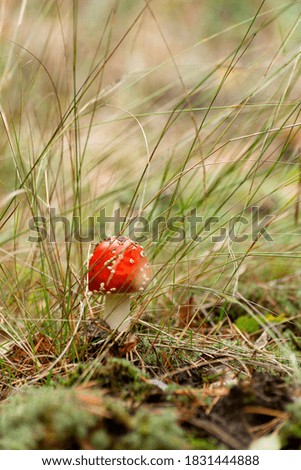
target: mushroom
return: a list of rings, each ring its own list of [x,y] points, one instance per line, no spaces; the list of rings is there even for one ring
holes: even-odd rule
[[[106,294],[105,308],[104,313],[104,319],[113,330],[126,331],[130,325],[129,311],[130,313],[130,294],[138,292],[142,293],[147,287],[151,279],[151,269],[149,261],[140,245],[129,238],[124,236],[113,236],[99,243],[96,247],[89,261],[88,270],[88,285],[90,291]]]

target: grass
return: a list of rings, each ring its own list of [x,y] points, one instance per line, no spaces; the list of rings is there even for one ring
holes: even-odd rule
[[[300,1],[263,0],[246,5],[235,0],[206,2],[148,1],[81,2],[24,1],[1,3],[1,128],[0,219],[1,412],[4,421],[13,419],[13,400],[27,401],[22,388],[33,387],[29,393],[41,393],[35,416],[40,416],[40,403],[47,400],[48,388],[71,395],[83,387],[91,394],[83,438],[66,439],[66,446],[99,448],[93,431],[101,432],[107,449],[112,446],[112,429],[92,418],[95,380],[104,394],[119,397],[125,413],[142,408],[133,419],[140,423],[143,413],[158,411],[164,423],[176,419],[175,443],[158,443],[149,430],[145,439],[135,434],[128,437],[135,448],[167,446],[191,448],[245,448],[263,435],[289,433],[292,427],[288,403],[297,400],[300,388],[300,191]],[[135,298],[132,305],[133,329],[126,339],[105,330],[100,320],[104,298],[89,297],[86,290],[87,258],[94,241],[117,232],[134,237],[143,244],[153,267],[153,280],[146,293]],[[229,423],[219,421],[222,407],[231,410],[231,398],[236,386],[240,391],[243,411],[251,395],[253,410],[242,419],[255,428],[251,433],[244,428],[241,442],[234,433],[229,440],[223,430]],[[256,374],[262,374],[277,388],[281,379],[289,390],[281,402],[262,402],[258,395]],[[47,441],[26,443],[17,435],[3,442],[0,428],[0,446],[47,448]],[[111,384],[112,360],[122,361],[123,378]],[[253,418],[261,405],[271,410],[260,421]],[[295,446],[294,437],[278,445]],[[104,400],[97,392],[97,406]],[[118,214],[125,219],[118,226]],[[49,445],[56,446],[55,436]]]

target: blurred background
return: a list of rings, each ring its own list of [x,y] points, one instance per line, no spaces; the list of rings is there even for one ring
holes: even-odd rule
[[[1,2],[0,86],[1,94],[0,184],[1,222],[0,238],[3,273],[2,287],[6,297],[14,284],[22,291],[30,288],[43,272],[56,301],[76,282],[83,289],[88,243],[65,243],[64,225],[54,217],[67,217],[74,231],[76,218],[81,233],[91,235],[90,218],[98,216],[101,209],[110,217],[117,208],[128,223],[134,217],[143,215],[150,223],[159,216],[164,218],[155,241],[149,235],[145,243],[155,269],[157,286],[173,298],[176,285],[181,284],[184,298],[195,287],[207,286],[219,293],[229,289],[235,296],[241,285],[243,291],[249,280],[268,282],[299,271],[300,246],[299,205],[301,187],[300,178],[300,1],[179,0],[53,1],[10,1]],[[171,241],[172,231],[165,221],[172,216],[181,217],[176,225],[188,233],[192,210],[204,219],[219,217],[208,226],[199,225],[203,240],[200,244],[189,237],[176,243]],[[27,236],[38,234],[28,224],[33,217],[45,217],[48,232],[55,221],[55,239],[41,244],[30,243]],[[247,241],[238,243],[230,237],[232,218],[244,216],[248,222],[235,225],[238,235],[247,234]],[[251,216],[253,205],[258,209],[257,224],[271,235],[269,239],[256,233],[252,238],[254,222]],[[97,242],[104,232],[104,224],[101,220],[91,238]],[[218,243],[211,240],[225,229],[227,236]],[[125,222],[122,233],[129,233]]]
[[[300,82],[301,0],[0,0],[0,448],[28,449],[202,449],[249,448],[296,449],[300,444],[301,253],[300,248],[301,147]],[[94,246],[103,236],[115,234],[134,236],[143,246],[154,271],[149,288],[131,300],[131,330],[119,337],[102,321],[105,296],[87,292],[87,263]],[[125,218],[117,229],[107,217]],[[253,439],[268,438],[259,444]]]

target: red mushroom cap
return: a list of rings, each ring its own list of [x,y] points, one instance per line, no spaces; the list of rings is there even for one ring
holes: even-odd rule
[[[96,247],[89,261],[89,270],[88,274],[89,286],[89,291],[95,291],[115,293],[124,293],[143,292],[150,282],[151,276],[151,269],[149,261],[140,245],[134,242],[127,237],[121,236],[117,237],[111,237],[99,243]]]

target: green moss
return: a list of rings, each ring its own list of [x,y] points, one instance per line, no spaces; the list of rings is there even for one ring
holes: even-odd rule
[[[152,413],[145,409],[141,409],[135,417],[134,424],[132,432],[128,434],[121,439],[117,448],[126,449],[159,449],[157,450],[181,449],[185,447],[184,442],[184,434],[181,428],[176,423],[176,417],[173,411],[169,410],[159,413],[154,412]]]
[[[92,376],[92,380],[97,380],[102,388],[109,388],[113,394],[117,394],[125,398],[130,396],[135,399],[139,400],[140,395],[147,392],[151,387],[143,380],[148,377],[144,374],[136,367],[132,363],[125,359],[114,358],[110,358],[105,365],[96,367]]]
[[[221,445],[218,445],[218,443],[217,439],[213,438],[207,439],[198,437],[193,434],[192,434],[188,436],[189,442],[189,444],[192,449],[199,450],[216,450],[221,448]]]
[[[80,440],[86,437],[88,431],[96,424],[97,418],[79,407],[77,401],[75,393],[71,390],[34,389],[18,394],[2,404],[0,411],[0,449],[9,449],[13,450],[24,449],[72,449],[80,447]]]
[[[128,360],[121,358],[109,358],[104,364],[96,362],[92,365],[90,364],[82,364],[78,366],[74,370],[70,372],[67,378],[60,382],[60,384],[68,387],[84,383],[88,380],[90,380],[97,383],[100,388],[104,388],[111,391],[111,393],[126,398],[130,397],[138,400],[142,393],[148,392],[151,387],[142,379],[149,377],[144,374]]]
[[[55,389],[43,388],[39,389],[29,389],[12,397],[0,406],[0,449],[20,450],[35,449],[79,449],[86,448],[87,442],[92,449],[179,449],[187,447],[183,431],[177,423],[176,415],[172,410],[159,408],[154,411],[145,406],[141,406],[137,413],[133,412],[129,404],[117,398],[108,397],[100,392],[79,392],[64,388]]]
[[[95,431],[91,438],[91,444],[94,449],[104,450],[106,449],[110,449],[110,444],[111,440],[108,434],[105,430],[101,429],[96,431]]]
[[[151,341],[146,337],[142,337],[139,342],[138,346],[137,347],[139,352],[143,358],[145,363],[150,366],[153,367],[158,365],[158,357],[155,350],[154,349],[151,345]]]

